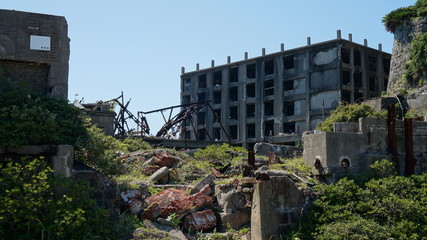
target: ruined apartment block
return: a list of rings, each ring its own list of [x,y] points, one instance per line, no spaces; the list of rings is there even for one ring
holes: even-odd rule
[[[205,101],[210,101],[213,111],[207,108],[187,123],[182,138],[198,140],[228,141],[228,136],[233,144],[251,148],[256,142],[267,141],[274,143],[287,143],[301,140],[301,136],[304,131],[312,130],[342,101],[350,103],[362,101],[374,97],[378,97],[387,87],[391,55],[382,51],[380,43],[377,49],[369,48],[366,39],[363,46],[353,42],[351,33],[348,40],[342,39],[340,30],[338,30],[336,39],[311,45],[310,38],[307,38],[307,45],[296,49],[285,50],[282,43],[280,52],[265,55],[265,49],[262,50],[262,56],[249,59],[247,53],[242,61],[232,63],[229,56],[226,65],[214,66],[213,60],[210,68],[200,69],[197,63],[196,71],[186,72],[182,67],[181,84],[181,104]]]
[[[69,48],[68,27],[65,17],[8,10],[0,10],[0,83],[8,82],[14,86],[30,89],[33,92],[51,96],[60,99],[67,99],[68,91]]]

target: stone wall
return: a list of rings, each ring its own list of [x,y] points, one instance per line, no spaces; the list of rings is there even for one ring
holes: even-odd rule
[[[7,80],[14,85],[24,86],[37,93],[49,95],[56,98],[63,99],[67,99],[68,91],[68,63],[70,51],[68,33],[68,26],[65,18],[58,16],[23,12],[11,10],[0,10],[0,80],[3,81]]]
[[[422,18],[417,18],[411,21],[408,21],[397,27],[394,33],[394,39],[390,69],[389,80],[387,88],[387,92],[395,92],[398,87],[406,87],[403,83],[398,83],[404,73],[406,63],[409,58],[409,53],[411,45],[412,40],[414,39],[414,35],[416,35],[427,32],[427,17]]]

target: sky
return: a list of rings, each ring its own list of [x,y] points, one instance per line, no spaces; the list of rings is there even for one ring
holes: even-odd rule
[[[415,4],[416,0],[360,0],[356,1],[340,0],[218,0],[184,0],[178,1],[168,0],[102,0],[74,0],[70,1],[48,0],[1,0],[0,8],[5,9],[64,16],[68,24],[68,35],[70,39],[69,82],[68,97],[70,101],[83,99],[84,103],[93,103],[100,100],[104,101],[119,97],[123,91],[126,102],[130,100],[129,109],[135,116],[138,111],[148,111],[180,104],[180,81],[181,67],[185,67],[186,72],[194,71],[197,62],[201,69],[210,67],[211,60],[215,60],[215,65],[225,64],[229,55],[232,62],[242,60],[246,51],[250,58],[260,56],[263,47],[267,54],[280,51],[280,44],[284,42],[285,50],[305,46],[307,37],[311,37],[312,44],[336,38],[336,30],[341,29],[343,39],[348,39],[348,33],[352,34],[354,42],[361,44],[367,38],[369,47],[376,48],[380,42],[384,51],[391,53],[393,42],[393,34],[386,32],[381,20],[391,10]],[[145,116],[154,135],[164,123],[160,113]]]

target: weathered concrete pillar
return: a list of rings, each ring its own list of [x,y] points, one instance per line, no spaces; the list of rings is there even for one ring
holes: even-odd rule
[[[266,52],[265,48],[262,48],[262,56],[265,56]]]
[[[52,157],[53,168],[55,176],[56,175],[61,175],[65,177],[71,177],[71,172],[73,168],[74,154],[74,148],[70,145],[58,145],[56,155]]]
[[[364,46],[367,47],[368,47],[368,40],[366,39],[364,39]]]
[[[350,34],[352,33],[348,34],[348,39],[351,43],[352,41],[352,34]]]
[[[196,71],[198,71],[200,66],[198,62],[196,65]]]
[[[310,46],[311,44],[311,38],[309,37],[307,37],[307,46]]]
[[[338,29],[337,32],[337,39],[341,39],[341,30]]]
[[[281,52],[284,52],[284,43],[281,43]]]
[[[214,67],[215,65],[215,61],[213,60],[211,60],[211,67]]]
[[[227,64],[230,64],[231,62],[231,57],[229,56],[227,56]]]
[[[184,74],[185,72],[185,67],[181,67],[181,74]]]
[[[244,55],[244,60],[247,60],[248,58],[248,52],[245,52]]]
[[[251,221],[251,240],[264,240],[275,239],[279,239],[278,235],[280,231],[280,226],[288,226],[297,223],[302,209],[305,203],[303,193],[288,176],[282,175],[284,176],[273,176],[270,180],[257,182],[255,186],[255,190],[253,195]]]
[[[380,42],[378,45],[378,50],[381,51],[382,51],[382,44]]]

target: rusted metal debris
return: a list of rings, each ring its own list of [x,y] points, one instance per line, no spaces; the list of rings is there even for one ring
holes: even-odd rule
[[[254,168],[255,168],[255,152],[253,151],[249,151],[248,154],[248,165]]]
[[[392,156],[392,160],[395,165],[395,167],[398,174],[400,169],[399,165],[397,153],[397,149],[396,128],[396,115],[395,106],[391,103],[388,107],[387,125],[388,129],[389,152]]]
[[[211,209],[208,209],[208,210],[191,214],[185,218],[183,226],[188,230],[191,231],[198,231],[210,229],[216,226],[217,219],[214,213]]]
[[[188,196],[187,193],[181,190],[171,188],[163,191],[150,197],[145,199],[146,204],[149,205],[154,203],[158,203],[160,208],[164,208],[168,206],[172,201],[177,200],[184,198]]]
[[[173,201],[168,206],[164,208],[162,213],[161,216],[165,218],[172,213],[176,213],[179,217],[181,219],[192,211],[199,209],[208,205],[212,203],[213,199],[209,196],[206,195],[199,192],[188,197]]]
[[[181,160],[177,158],[172,156],[166,152],[161,152],[163,153],[158,154],[153,157],[154,163],[154,164],[162,167],[165,166],[169,168],[171,168],[177,163]]]
[[[281,163],[280,159],[277,154],[278,153],[273,152],[269,152],[268,155],[268,164],[271,165]]]
[[[406,152],[405,167],[405,175],[411,175],[415,173],[415,170],[416,160],[414,157],[413,144],[414,146],[413,137],[413,120],[411,119],[404,119],[405,137]]]

